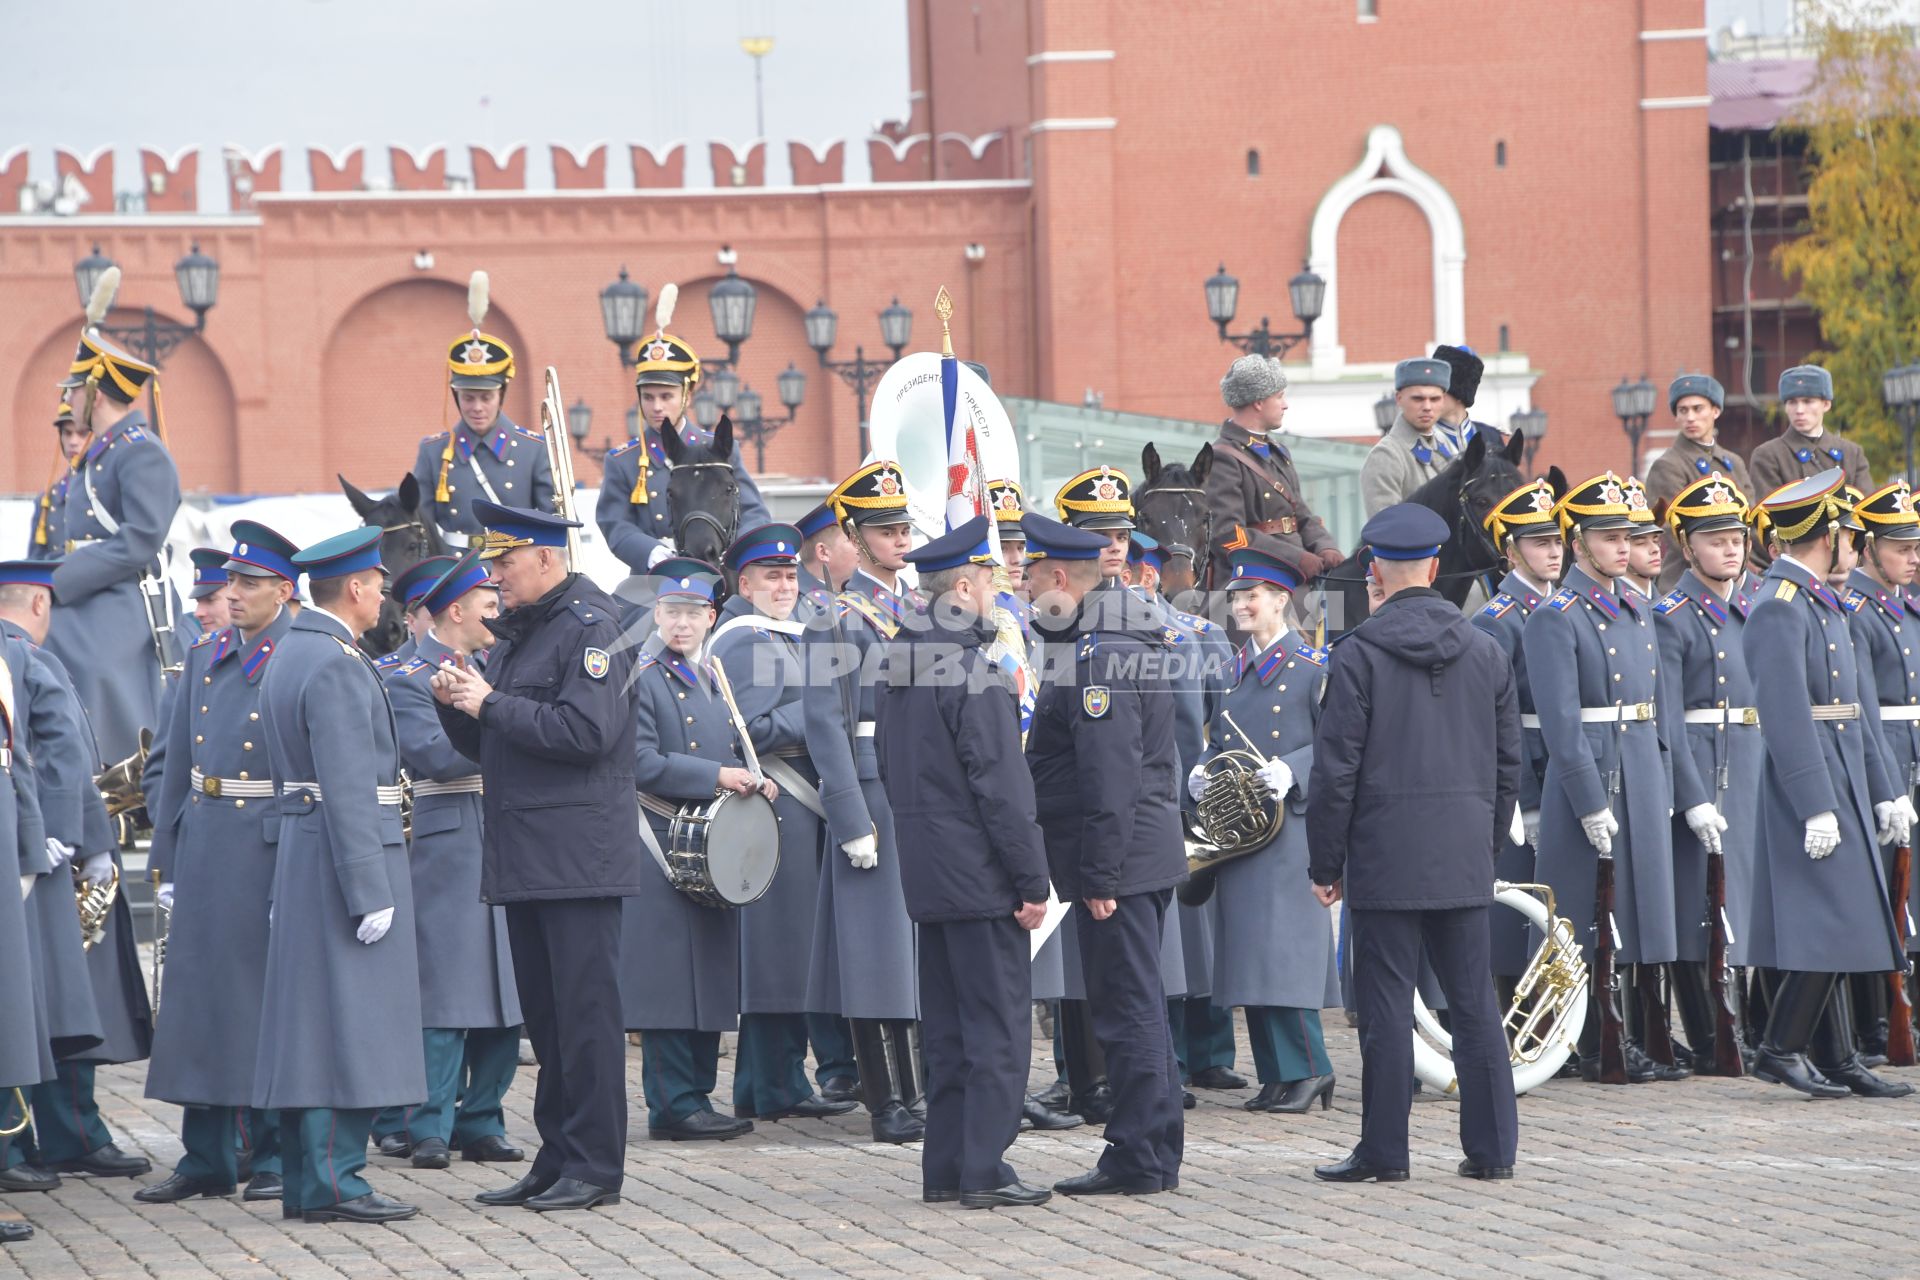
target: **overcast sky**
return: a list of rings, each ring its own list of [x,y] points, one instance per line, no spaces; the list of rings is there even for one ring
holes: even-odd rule
[[[288,145],[287,189],[306,189],[304,147],[369,143],[368,176],[386,174],[386,145],[454,144],[448,172],[467,172],[464,143],[530,143],[529,186],[549,186],[548,143],[613,143],[610,185],[626,186],[625,143],[689,141],[688,183],[708,184],[707,139],[744,143],[755,135],[754,65],[738,44],[743,35],[771,34],[776,43],[763,68],[770,181],[787,179],[785,141],[848,138],[848,178],[866,177],[863,139],[877,121],[904,116],[907,104],[905,0],[349,0],[96,0],[82,11],[40,0],[5,0],[7,35],[0,47],[0,152],[29,144],[36,178],[52,176],[52,148],[115,146],[120,189],[137,185],[138,146],[203,146],[203,203],[225,207],[218,148]]]

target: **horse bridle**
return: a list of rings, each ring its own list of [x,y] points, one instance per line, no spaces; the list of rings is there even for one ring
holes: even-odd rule
[[[1201,532],[1201,545],[1207,548],[1211,547],[1211,509],[1205,499],[1205,490],[1190,486],[1156,486],[1149,484],[1137,492],[1134,499],[1137,509],[1148,498],[1160,495],[1180,495],[1193,502],[1199,513],[1198,522]],[[1183,556],[1195,564],[1197,572],[1200,562],[1198,549],[1178,543],[1162,543],[1162,550],[1173,556]]]
[[[731,544],[735,536],[741,513],[741,505],[736,487],[728,520],[725,524],[704,507],[689,511],[675,530],[675,546],[683,545],[685,541],[682,535],[686,527],[696,522],[706,523],[713,528],[723,549]],[[669,471],[709,469],[732,470],[731,461],[708,461],[674,464]]]

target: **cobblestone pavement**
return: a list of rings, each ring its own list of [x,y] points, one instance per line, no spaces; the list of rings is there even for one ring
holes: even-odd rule
[[[1484,1184],[1456,1177],[1455,1105],[1435,1098],[1414,1107],[1412,1181],[1397,1186],[1330,1186],[1313,1181],[1310,1167],[1345,1153],[1358,1136],[1357,1041],[1334,1014],[1328,1036],[1340,1080],[1332,1112],[1276,1118],[1241,1110],[1246,1093],[1207,1093],[1189,1114],[1181,1190],[1149,1198],[1056,1199],[1043,1209],[968,1212],[919,1202],[918,1150],[870,1143],[861,1111],[837,1120],[762,1124],[752,1136],[725,1144],[650,1143],[644,1136],[638,1049],[630,1050],[628,1080],[635,1120],[623,1203],[615,1208],[550,1216],[474,1205],[473,1193],[511,1180],[524,1167],[463,1164],[432,1173],[374,1156],[368,1172],[377,1190],[419,1204],[421,1216],[388,1228],[282,1223],[277,1206],[226,1199],[149,1208],[130,1199],[138,1183],[158,1180],[178,1155],[177,1109],[141,1099],[141,1067],[102,1069],[101,1106],[122,1147],[151,1156],[157,1171],[140,1181],[68,1178],[56,1192],[0,1197],[0,1216],[24,1215],[38,1230],[32,1242],[0,1249],[0,1272],[45,1280],[214,1277],[652,1277],[997,1276],[1502,1276],[1605,1277],[1724,1275],[1831,1277],[1920,1276],[1920,1100],[1813,1102],[1749,1079],[1616,1088],[1559,1081],[1521,1101],[1521,1166],[1515,1182]],[[1085,1128],[1055,1136],[1023,1135],[1010,1157],[1029,1182],[1049,1182],[1090,1168],[1101,1144]],[[508,1102],[510,1135],[532,1146],[531,1069],[524,1069]],[[725,1060],[718,1098],[731,1097]]]

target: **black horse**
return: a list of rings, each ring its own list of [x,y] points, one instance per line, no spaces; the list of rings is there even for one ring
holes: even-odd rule
[[[1154,539],[1169,556],[1160,576],[1163,590],[1170,599],[1193,603],[1187,592],[1205,588],[1204,573],[1214,539],[1205,485],[1215,459],[1211,444],[1203,444],[1191,464],[1163,463],[1154,444],[1148,443],[1142,451],[1142,483],[1134,489],[1132,497],[1140,530]]]
[[[420,488],[411,472],[405,476],[391,495],[374,499],[341,476],[336,476],[345,495],[365,527],[381,527],[380,556],[393,581],[426,557],[447,554],[449,549],[430,514],[422,511]],[[360,637],[360,647],[371,657],[380,657],[397,649],[407,636],[403,611],[390,595],[383,599],[379,620],[374,627]]]
[[[1450,533],[1440,552],[1435,589],[1457,606],[1463,605],[1475,581],[1485,582],[1491,591],[1499,575],[1502,555],[1483,522],[1496,503],[1525,481],[1518,467],[1526,443],[1518,431],[1502,446],[1484,433],[1476,433],[1458,458],[1407,496],[1406,501],[1428,507],[1446,520]],[[1368,616],[1369,606],[1365,583],[1371,553],[1361,550],[1316,580],[1323,588],[1327,635],[1337,635],[1355,627]]]
[[[733,428],[729,418],[723,415],[706,446],[689,445],[674,428],[661,432],[661,442],[670,463],[667,490],[674,544],[679,554],[719,565],[725,550],[738,535],[741,512],[739,480],[731,464],[733,449]]]

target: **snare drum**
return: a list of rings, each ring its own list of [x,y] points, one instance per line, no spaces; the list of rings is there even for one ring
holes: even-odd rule
[[[734,909],[756,901],[768,891],[775,877],[780,857],[778,824],[773,804],[758,792],[725,794],[705,804],[683,806],[670,822],[665,856],[672,886],[704,906]]]

